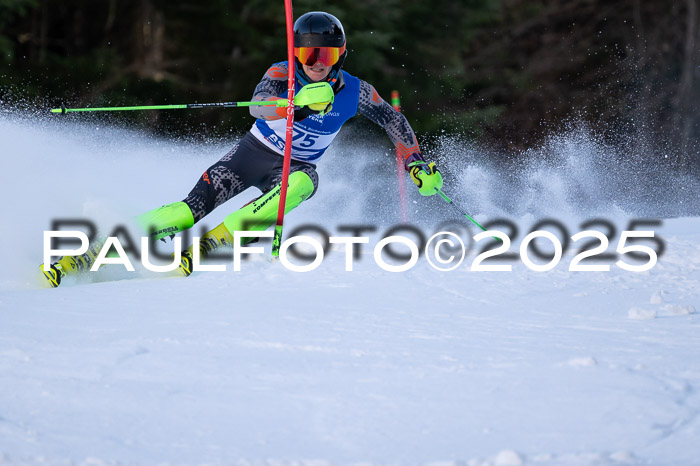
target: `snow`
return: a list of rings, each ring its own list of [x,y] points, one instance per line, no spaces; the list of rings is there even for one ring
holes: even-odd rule
[[[650,304],[662,304],[664,301],[663,296],[663,292],[654,292],[651,297],[650,300]]]
[[[662,306],[661,310],[670,315],[683,315],[692,314],[696,312],[693,305],[673,304],[669,304]]]
[[[657,317],[657,311],[652,309],[646,309],[637,307],[633,307],[628,310],[628,317],[631,319],[642,320],[653,319]]]
[[[570,272],[568,266],[577,251],[572,246],[553,270],[537,273],[515,259],[510,272],[473,272],[468,269],[477,252],[474,244],[463,265],[450,272],[438,272],[423,258],[407,273],[383,271],[373,260],[372,247],[397,217],[392,157],[347,132],[319,166],[321,183],[318,194],[289,215],[286,232],[311,221],[338,235],[338,225],[370,223],[379,225],[351,272],[346,272],[343,250],[332,249],[316,271],[296,273],[262,255],[244,261],[241,272],[200,272],[186,279],[167,278],[143,271],[131,274],[112,266],[56,289],[41,289],[37,273],[41,259],[42,235],[54,218],[90,217],[110,226],[144,210],[183,198],[200,172],[225,152],[228,143],[169,142],[76,119],[57,120],[9,115],[0,118],[0,136],[5,140],[0,177],[7,220],[0,227],[4,265],[0,274],[0,464],[102,465],[149,464],[173,465],[212,464],[325,466],[339,464],[542,465],[695,464],[700,453],[700,369],[697,307],[700,303],[700,221],[697,217],[667,218],[655,230],[667,249],[650,272],[633,273],[610,264],[610,272]],[[614,207],[607,196],[587,199],[584,206],[569,204],[567,164],[536,169],[535,185],[500,185],[506,192],[489,192],[499,180],[498,172],[475,159],[464,167],[446,167],[453,177],[466,172],[468,179],[446,180],[446,187],[481,223],[496,215],[513,220],[522,231],[510,248],[516,252],[525,231],[543,216],[557,217],[574,234],[586,219],[605,217],[623,230],[637,212],[659,206]],[[426,229],[446,220],[461,221],[438,199],[411,195],[412,214]],[[551,149],[584,153],[571,169],[590,178],[571,184],[592,194],[598,173],[589,169],[591,142],[574,138]],[[210,227],[254,195],[252,190],[213,213]],[[487,198],[465,197],[456,187],[471,180],[490,193]],[[529,211],[512,213],[502,200],[529,203]],[[365,183],[367,166],[382,174]],[[546,180],[556,178],[549,192]]]

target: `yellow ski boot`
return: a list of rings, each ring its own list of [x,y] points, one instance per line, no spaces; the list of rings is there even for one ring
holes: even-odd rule
[[[77,256],[63,256],[58,261],[51,264],[48,270],[44,270],[44,264],[40,264],[40,269],[44,277],[52,288],[56,288],[60,285],[63,278],[68,275],[76,275],[90,270],[92,265],[96,259],[103,242],[98,241],[89,245],[87,253]]]

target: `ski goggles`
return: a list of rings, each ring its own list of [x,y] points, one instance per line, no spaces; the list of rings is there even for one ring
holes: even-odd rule
[[[322,63],[326,66],[333,66],[339,61],[340,57],[345,51],[346,48],[344,44],[342,47],[295,47],[295,56],[299,61],[301,63],[308,66],[312,66],[320,61]]]

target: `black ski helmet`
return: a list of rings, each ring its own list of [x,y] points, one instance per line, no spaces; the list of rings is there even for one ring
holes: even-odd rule
[[[309,12],[298,18],[294,25],[294,47],[341,47],[345,45],[346,40],[344,31],[341,23],[336,17],[328,13],[322,12]]]
[[[306,13],[298,18],[294,25],[294,43],[295,51],[301,47],[331,47],[342,48],[342,52],[337,63],[333,65],[327,79],[332,85],[336,83],[340,69],[342,66],[347,55],[346,44],[346,39],[343,27],[340,21],[334,16],[328,13],[315,11]],[[303,70],[301,62],[296,58],[297,79],[304,85],[310,83],[310,79]]]

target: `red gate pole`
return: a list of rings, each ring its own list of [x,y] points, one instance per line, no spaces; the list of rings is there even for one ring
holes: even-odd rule
[[[403,223],[408,223],[407,205],[405,187],[405,175],[404,160],[397,148],[396,153],[397,171],[399,190],[401,218]],[[392,105],[395,110],[400,111],[400,105],[399,92],[395,89],[391,94]]]
[[[287,191],[291,160],[294,114],[295,74],[294,45],[293,22],[292,4],[291,0],[285,0],[286,27],[287,33],[288,69],[288,97],[286,131],[284,160],[277,220],[275,227],[272,254],[275,258],[279,256],[279,251],[282,239],[282,234],[286,203]]]

